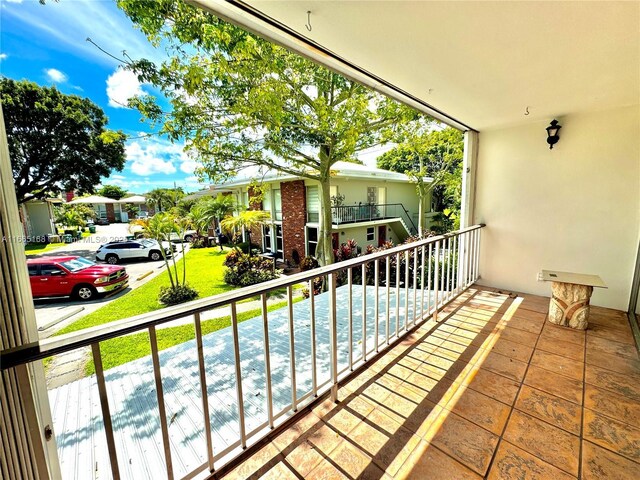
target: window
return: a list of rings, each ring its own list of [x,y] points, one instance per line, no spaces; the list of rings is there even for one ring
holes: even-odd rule
[[[282,213],[281,190],[279,189],[274,189],[273,194],[274,192],[274,200],[275,216],[275,220],[279,220],[278,221],[282,220]]]
[[[263,227],[263,248],[265,252],[267,252],[271,253],[272,251],[271,226],[266,225],[264,226]]]
[[[373,227],[369,227],[367,229],[366,238],[367,242],[376,240],[375,239],[375,228]]]
[[[281,258],[282,259],[284,258],[283,251],[283,236],[282,225],[275,225],[276,241],[276,254],[277,258]]]
[[[306,187],[306,195],[307,217],[307,222],[318,222],[319,218],[320,204],[318,190],[318,186],[313,185]]]
[[[29,276],[37,276],[38,274],[38,266],[36,265],[29,265],[28,268]]]
[[[104,204],[93,204],[94,209],[96,213],[96,217],[99,219],[105,219],[107,218],[106,205]]]
[[[318,228],[314,227],[307,227],[307,254],[311,256],[315,256],[317,247],[318,239]]]
[[[367,203],[372,204],[378,204],[377,200],[378,188],[376,187],[367,187]]]
[[[55,265],[41,265],[41,272],[40,274],[44,276],[57,275],[63,275],[66,273],[61,268]]]
[[[272,207],[272,203],[271,198],[272,192],[269,190],[264,193],[263,200],[263,210],[269,213],[273,216]]]

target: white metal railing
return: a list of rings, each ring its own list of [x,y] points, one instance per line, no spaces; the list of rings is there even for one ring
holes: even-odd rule
[[[148,330],[167,479],[175,478],[168,428],[171,421],[167,418],[156,327],[176,319],[191,315],[195,331],[195,350],[202,405],[202,419],[207,461],[180,477],[186,479],[207,471],[212,472],[233,459],[249,446],[256,443],[314,399],[330,390],[331,399],[337,400],[338,383],[350,376],[353,371],[388,348],[416,326],[432,317],[437,319],[438,311],[472,284],[478,277],[481,224],[447,234],[429,238],[339,263],[151,313],[3,351],[0,355],[1,370],[23,368],[26,364],[54,355],[90,346],[94,360],[102,417],[113,479],[121,478],[120,470],[127,461],[118,457],[100,346],[106,340]],[[237,439],[224,446],[217,446],[213,440],[207,379],[208,366],[203,350],[202,313],[225,306],[230,307],[233,350],[233,368],[237,399],[238,425]],[[237,308],[238,302],[255,296],[260,299],[262,334],[266,393],[265,398],[266,420],[248,427],[245,405]],[[290,398],[285,405],[275,406],[273,374],[275,367],[272,360],[267,294],[285,287],[289,346],[288,358],[277,360],[289,364]],[[296,364],[296,348],[301,347],[300,336],[296,332],[293,286],[305,282],[309,291],[306,308],[308,313],[310,352],[310,381],[297,383],[297,376],[302,373]],[[326,302],[328,330],[326,341],[318,342],[318,302]],[[317,354],[328,351],[328,376],[318,365],[326,359]],[[324,292],[313,292],[318,279],[322,281]],[[359,291],[361,303],[353,302]]]

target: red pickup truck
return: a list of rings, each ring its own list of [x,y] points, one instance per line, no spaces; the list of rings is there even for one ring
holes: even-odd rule
[[[28,260],[27,262],[33,298],[60,296],[73,296],[82,300],[94,299],[100,293],[110,293],[125,288],[128,284],[129,277],[124,267],[112,265],[99,265],[94,262],[81,257],[73,256],[62,256],[58,257],[46,257]]]

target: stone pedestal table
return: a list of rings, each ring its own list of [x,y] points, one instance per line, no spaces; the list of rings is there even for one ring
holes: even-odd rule
[[[596,275],[578,274],[574,273],[542,270],[542,280],[552,282],[552,294],[549,309],[549,322],[562,326],[583,330],[587,328],[588,322],[590,299],[594,287],[607,288],[601,278]]]

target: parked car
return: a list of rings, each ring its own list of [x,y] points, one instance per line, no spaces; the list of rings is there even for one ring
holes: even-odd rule
[[[181,243],[182,241],[187,242],[192,242],[197,233],[195,230],[185,230],[185,231],[181,240],[180,236],[176,233],[172,232],[169,237],[169,241],[179,243]]]
[[[165,251],[165,256],[170,257],[175,249],[169,242],[163,242],[162,248],[157,241],[150,239],[140,239],[134,240],[114,241],[101,245],[96,252],[96,259],[100,261],[104,261],[110,264],[114,264],[123,259],[146,259],[154,261],[163,259],[161,248]]]
[[[82,300],[89,300],[95,298],[97,294],[114,292],[125,288],[128,284],[129,277],[124,267],[109,265],[99,265],[92,261],[81,257],[73,256],[63,256],[59,257],[47,257],[27,260],[33,298],[60,296],[73,296]]]

